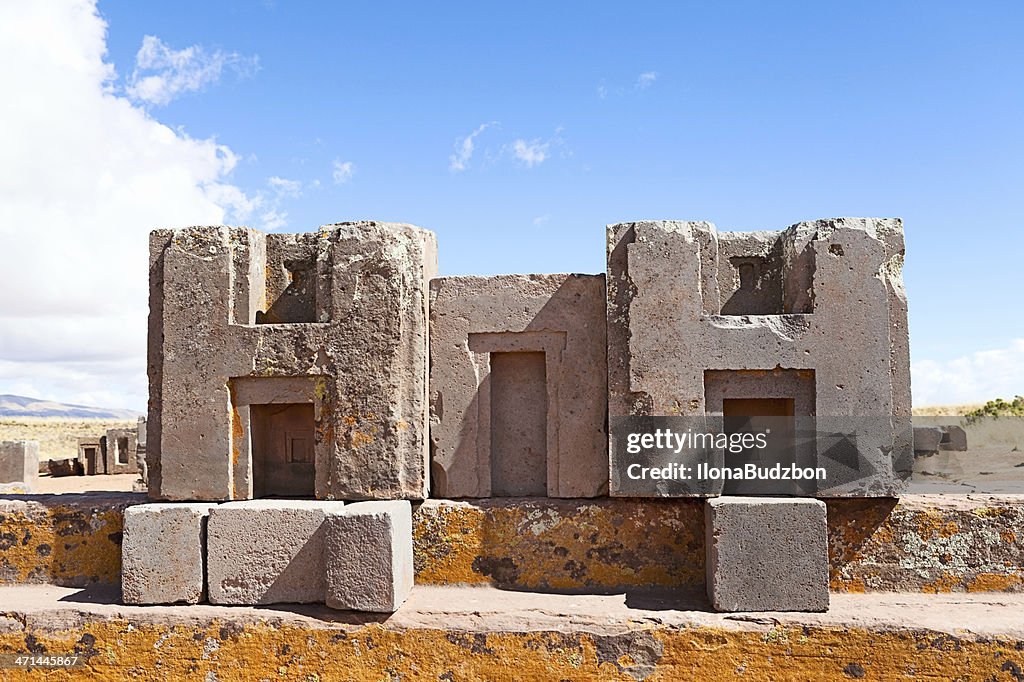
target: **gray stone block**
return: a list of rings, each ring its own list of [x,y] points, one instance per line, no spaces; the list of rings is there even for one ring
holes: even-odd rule
[[[952,425],[942,427],[942,436],[939,445],[939,449],[943,451],[968,451],[967,433],[961,426]]]
[[[69,459],[54,460],[52,459],[47,461],[47,469],[51,477],[61,477],[75,475],[79,473],[79,464],[77,460],[68,458]]]
[[[207,537],[207,567],[209,602],[216,604],[252,605],[278,603],[323,603],[325,595],[325,536],[324,521],[328,514],[342,512],[345,503],[305,500],[254,500],[222,504],[211,509]]]
[[[800,386],[784,397],[795,404],[795,416],[846,420],[857,427],[856,454],[865,464],[851,480],[830,479],[815,492],[821,496],[892,496],[902,491],[913,461],[906,300],[902,279],[904,251],[902,222],[898,219],[838,218],[796,224],[783,231],[719,232],[711,222],[652,221],[610,225],[607,231],[607,319],[609,416],[718,416],[724,413],[723,399],[780,398],[772,393],[797,376]],[[610,495],[630,494],[618,475],[627,468],[612,449]],[[750,393],[724,394],[708,383],[708,374],[732,372],[736,382],[717,376],[718,386],[747,384]],[[827,452],[812,453],[820,460]]]
[[[324,499],[418,499],[427,496],[429,460],[427,428],[428,281],[436,272],[436,246],[433,233],[409,225],[363,222],[327,226],[309,234],[265,234],[245,228],[212,227],[154,231],[150,236],[149,415],[146,426],[146,455],[150,496],[157,499],[241,500],[275,495]]]
[[[713,607],[719,611],[826,611],[829,605],[828,545],[825,503],[807,498],[720,497],[706,501],[705,513],[707,589]]]
[[[8,483],[21,482],[30,492],[38,486],[39,464],[39,441],[25,440],[17,440],[15,441],[0,441],[0,483]]]
[[[413,585],[414,576],[411,504],[405,500],[384,502],[364,502],[347,505],[340,513],[328,515],[325,525],[326,605],[334,609],[390,613],[396,611],[406,599]]]
[[[943,430],[939,427],[913,427],[913,435],[914,451],[922,453],[931,453],[939,451],[939,447],[943,436]]]
[[[607,494],[605,295],[603,276],[558,274],[438,278],[431,282],[430,363],[432,474],[434,495],[445,497],[534,496],[565,497],[591,497]]]
[[[122,545],[122,596],[125,604],[148,604],[197,603],[206,599],[204,563],[207,517],[212,504],[205,503],[136,504],[125,509]]]

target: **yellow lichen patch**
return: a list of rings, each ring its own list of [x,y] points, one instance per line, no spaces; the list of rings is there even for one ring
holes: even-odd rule
[[[231,402],[232,406],[231,411],[231,457],[232,471],[236,470],[241,456],[240,445],[244,440],[245,436],[242,421],[234,400],[234,396],[232,394]],[[232,499],[241,499],[241,492],[237,487],[238,482],[232,475]]]
[[[358,431],[352,431],[350,438],[351,447],[357,448],[374,443],[374,438],[371,434]]]
[[[945,574],[932,582],[926,583],[920,588],[922,592],[935,594],[938,593],[947,593],[962,590],[962,582],[960,578],[949,574]]]
[[[466,504],[450,503],[433,507],[422,507],[417,514],[413,529],[417,582],[428,584],[459,584],[484,583],[490,581],[487,577],[473,570],[474,558],[480,555],[483,536],[484,514],[479,508]]]
[[[1020,589],[1024,584],[1024,579],[1021,575],[1013,574],[979,573],[967,586],[967,592],[992,592],[1011,591],[1015,589]]]
[[[926,540],[934,537],[941,538],[947,538],[951,537],[957,533],[959,529],[956,523],[948,519],[941,511],[931,510],[923,510],[918,513],[917,518],[917,532],[921,539]]]
[[[830,578],[830,590],[834,592],[857,593],[863,593],[867,592],[864,580],[860,578],[849,580],[844,580],[837,578]]]
[[[80,655],[85,666],[73,671],[48,671],[46,680],[154,680],[215,679],[221,682],[257,680],[494,680],[610,680],[659,682],[668,680],[889,679],[1012,679],[1024,660],[1017,642],[963,639],[931,632],[886,631],[846,628],[723,629],[710,627],[677,628],[661,627],[610,635],[581,632],[465,632],[441,629],[392,629],[376,624],[359,627],[329,628],[220,622],[205,625],[129,623],[116,619],[79,622],[62,631],[4,631],[0,636],[0,652],[24,652],[29,637],[36,652]],[[39,678],[24,670],[5,670],[5,679],[14,682]]]
[[[0,583],[52,583],[60,585],[79,586],[97,582],[115,583],[120,581],[121,553],[120,548],[123,523],[123,507],[94,510],[80,507],[58,506],[42,509],[38,505],[26,506],[23,511],[5,511],[0,514]]]
[[[678,586],[698,587],[704,584],[702,503],[690,500],[668,501],[603,500],[599,501],[518,500],[513,504],[488,503],[477,505],[443,503],[423,506],[416,517],[417,579],[422,582],[440,584],[489,582],[501,586],[548,589],[614,588],[626,586]]]

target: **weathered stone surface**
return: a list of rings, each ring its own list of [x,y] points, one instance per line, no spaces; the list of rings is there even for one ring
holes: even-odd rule
[[[323,602],[325,596],[324,521],[328,513],[341,513],[344,503],[303,500],[253,500],[222,504],[211,508],[207,534],[207,569],[209,600],[215,604],[233,604],[308,603]]]
[[[366,222],[332,225],[310,234],[263,234],[250,229],[221,227],[155,231],[151,234],[149,366],[150,410],[147,425],[147,456],[150,496],[160,499],[232,500],[279,494],[335,499],[424,498],[428,485],[427,398],[427,283],[437,270],[434,234],[408,225]],[[296,465],[296,476],[281,475],[286,465]],[[275,490],[278,480],[290,490]]]
[[[775,498],[721,497],[707,501],[705,506],[707,590],[714,609],[721,611],[826,611],[829,604],[828,534],[824,501],[805,498]]]
[[[408,598],[414,578],[411,504],[407,501],[364,502],[348,505],[339,513],[328,515],[325,524],[326,604],[334,609],[392,613]]]
[[[708,394],[707,372],[730,372],[749,381],[751,391],[723,397],[755,399],[788,372],[810,373],[811,401],[790,395],[806,412],[793,415],[865,422],[856,439],[857,456],[864,460],[863,475],[836,485],[827,482],[816,491],[820,497],[898,495],[913,465],[906,302],[901,273],[904,252],[902,224],[898,219],[839,218],[798,224],[780,232],[718,232],[711,223],[662,221],[619,224],[608,226],[608,365],[609,415],[695,416],[723,414]],[[617,475],[629,462],[616,461],[613,447],[611,495],[621,494]]]
[[[121,551],[124,507],[145,502],[145,496],[122,493],[67,493],[56,495],[35,495],[27,499],[0,499],[0,583],[43,583],[80,587],[96,583],[116,584],[120,581]]]
[[[604,276],[560,274],[436,278],[431,284],[431,424],[433,493],[443,497],[535,496],[566,497],[594,497],[607,493],[605,334]]]
[[[1014,681],[1024,666],[1024,595],[836,595],[827,613],[780,613],[758,618],[707,612],[702,603],[679,598],[677,593],[554,594],[489,588],[419,586],[398,612],[385,618],[308,606],[301,609],[247,608],[208,605],[127,607],[110,602],[110,590],[92,590],[87,601],[74,589],[49,586],[13,586],[0,589],[0,651],[74,652],[86,668],[55,679],[136,680],[442,680],[615,680],[621,682],[693,680],[987,680]],[[40,674],[13,669],[4,681],[39,680]]]
[[[931,453],[939,451],[939,447],[943,434],[943,430],[939,427],[927,427],[913,427],[913,436],[914,452]]]
[[[138,470],[137,459],[137,431],[133,429],[110,429],[106,433],[103,451],[105,473],[112,474],[134,473]]]
[[[39,464],[39,441],[18,440],[16,441],[0,441],[0,483],[8,483],[21,482],[30,492],[38,486]]]
[[[205,600],[205,575],[204,564],[207,520],[210,507],[215,505],[208,503],[138,504],[125,510],[122,544],[122,597],[125,604],[146,604],[197,603]]]

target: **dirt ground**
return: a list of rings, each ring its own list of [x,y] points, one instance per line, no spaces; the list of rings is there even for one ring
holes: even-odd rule
[[[136,474],[122,474],[104,475],[52,477],[47,474],[41,474],[37,485],[34,491],[35,494],[54,494],[92,492],[132,492],[134,482],[140,477]]]

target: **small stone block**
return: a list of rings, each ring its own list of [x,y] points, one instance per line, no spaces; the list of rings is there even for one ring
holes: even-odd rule
[[[938,449],[944,451],[967,451],[968,447],[966,431],[960,426],[951,425],[943,427],[943,435]]]
[[[326,604],[334,609],[390,613],[396,611],[407,598],[414,581],[411,505],[408,501],[358,502],[347,506],[341,513],[328,516],[326,523]]]
[[[941,428],[928,426],[930,427],[913,427],[913,443],[915,452],[938,452],[943,433]]]
[[[708,501],[705,507],[707,589],[713,607],[719,611],[827,611],[829,604],[828,552],[826,506],[822,501],[808,498],[719,497]]]
[[[341,513],[345,503],[308,500],[262,499],[225,503],[211,509],[208,527],[207,562],[209,601],[215,604],[250,605],[280,603],[323,603],[325,594],[324,547],[324,520],[329,513]]]
[[[214,505],[206,503],[176,503],[172,504],[146,504],[131,506],[125,509],[122,545],[122,597],[125,604],[146,604],[199,603],[205,599],[204,551],[208,513]]]

